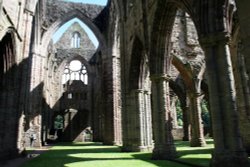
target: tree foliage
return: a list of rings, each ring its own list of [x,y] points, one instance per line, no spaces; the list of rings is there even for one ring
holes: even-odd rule
[[[55,117],[54,124],[54,128],[57,129],[62,129],[63,127],[63,117],[60,115],[59,115]]]
[[[201,99],[201,114],[203,123],[205,127],[209,127],[210,125],[210,116],[208,108],[208,103],[207,101],[203,99],[202,101]],[[181,107],[181,104],[179,99],[177,99],[176,102],[176,106],[177,118],[178,126],[183,126],[183,111]]]

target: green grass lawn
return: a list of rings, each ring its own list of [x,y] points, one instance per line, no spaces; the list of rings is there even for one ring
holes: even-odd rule
[[[185,162],[191,164],[207,167],[209,166],[209,164],[211,157],[212,152],[214,147],[213,140],[209,139],[207,141],[207,146],[205,147],[189,147],[189,142],[179,141],[177,141],[175,142],[178,153],[180,157],[176,160],[183,162]]]
[[[191,166],[169,161],[161,160],[151,160],[151,153],[126,153],[120,152],[120,148],[116,146],[104,146],[99,143],[60,143],[53,147],[48,151],[35,158],[30,160],[25,163],[22,167],[85,167],[148,167],[162,167],[166,166],[171,167],[186,167]],[[209,161],[210,157],[210,153],[212,148],[212,144],[210,144],[205,148],[192,148],[187,146],[190,145],[186,142],[176,142],[177,149],[180,156],[181,157],[176,160],[185,162],[198,164],[204,166],[208,166]]]

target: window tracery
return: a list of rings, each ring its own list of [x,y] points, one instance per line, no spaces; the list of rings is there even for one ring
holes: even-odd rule
[[[67,81],[72,80],[81,80],[86,86],[88,83],[88,75],[87,70],[84,64],[78,60],[72,60],[71,62],[66,65],[64,71],[62,79],[62,83],[65,84]]]

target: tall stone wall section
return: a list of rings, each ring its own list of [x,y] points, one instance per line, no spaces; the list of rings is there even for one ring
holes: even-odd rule
[[[29,60],[28,60],[30,49],[30,44],[32,27],[33,15],[35,11],[35,6],[36,0],[30,3],[23,0],[19,1],[9,0],[11,1],[3,0],[1,3],[0,15],[1,19],[0,24],[0,39],[2,40],[6,34],[12,34],[12,41],[14,45],[12,52],[14,53],[14,58],[11,63],[9,58],[9,60],[4,60],[8,63],[13,64],[6,73],[6,77],[11,78],[8,83],[8,85],[3,85],[2,84],[3,88],[12,87],[11,89],[6,89],[6,91],[11,90],[5,95],[9,94],[8,97],[3,98],[8,101],[9,101],[4,110],[9,113],[4,115],[3,108],[1,109],[0,113],[1,122],[1,126],[4,124],[8,127],[1,127],[0,133],[1,134],[0,155],[0,159],[5,159],[12,158],[22,153],[26,144],[25,137],[27,131],[26,126],[30,122],[27,122],[28,113],[27,98],[29,94],[28,85],[29,85],[28,81],[29,75],[28,76],[29,68]],[[1,104],[3,104],[3,99],[1,99]],[[7,119],[9,123],[5,123]],[[2,59],[4,57],[1,55]]]

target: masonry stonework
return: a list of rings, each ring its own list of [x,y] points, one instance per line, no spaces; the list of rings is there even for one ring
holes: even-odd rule
[[[149,0],[135,1],[109,0],[106,6],[69,2],[58,0],[0,0],[0,157],[0,161],[17,157],[25,153],[27,147],[41,147],[52,141],[96,141],[111,145],[122,145],[122,151],[152,151],[152,159],[174,159],[178,156],[173,140],[177,138],[190,141],[190,146],[196,147],[205,146],[204,130],[200,104],[203,99],[207,101],[215,146],[211,161],[213,167],[249,166],[247,155],[250,149],[249,130],[249,62],[249,27],[250,19],[248,10],[249,2],[229,0],[223,0],[218,2],[193,0],[181,1],[159,1]],[[93,32],[99,42],[98,46],[94,46],[84,29],[76,21],[68,28],[57,42],[52,40],[53,34],[63,25],[73,19],[77,19],[87,25]],[[177,123],[176,104],[177,99],[182,110],[183,120],[183,128],[179,127]],[[81,64],[79,70],[71,69],[73,60]],[[36,140],[31,144],[31,138],[35,134]]]

